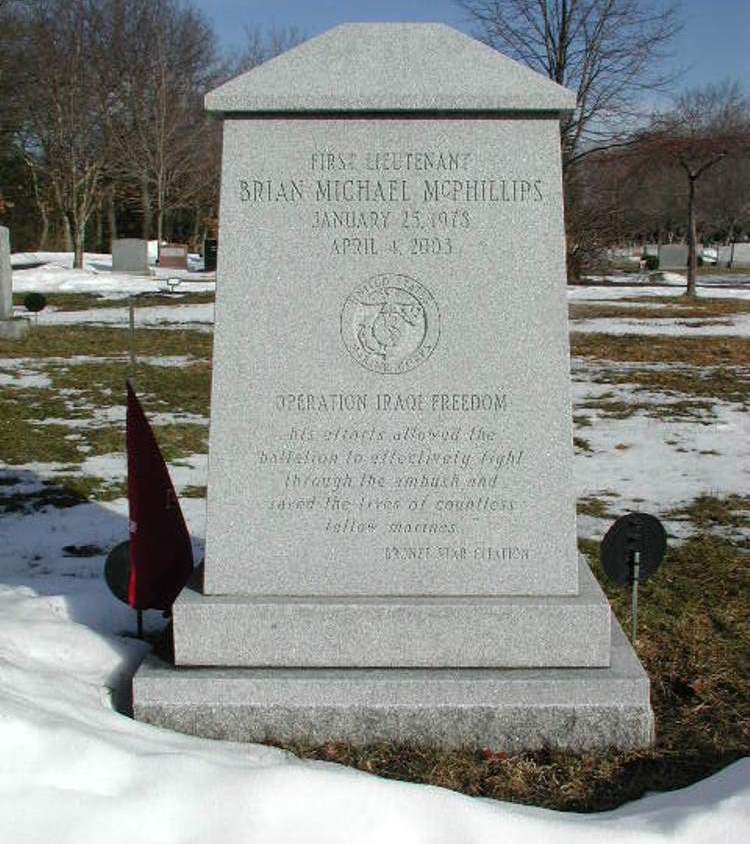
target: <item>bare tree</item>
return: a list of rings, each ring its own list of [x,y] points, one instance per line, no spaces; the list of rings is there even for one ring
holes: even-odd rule
[[[216,76],[215,39],[211,27],[198,12],[174,0],[104,0],[100,5],[98,32],[101,45],[111,44],[112,48],[100,69],[102,83],[99,88],[106,106],[106,129],[114,153],[111,163],[113,178],[129,180],[139,185],[140,203],[143,214],[143,237],[152,236],[152,211],[155,218],[155,231],[159,244],[164,239],[166,214],[173,209],[190,206],[202,185],[203,150],[206,140],[208,117],[203,113],[202,96]]]
[[[15,0],[0,0],[0,138],[5,143],[8,135],[16,130],[21,117],[21,112],[19,107],[21,90],[24,80],[20,44],[18,33],[22,21],[19,5]]]
[[[658,70],[658,64],[679,28],[676,2],[655,3],[644,0],[456,0],[478,28],[477,35],[488,44],[577,93],[576,113],[563,120],[561,129],[564,167],[621,133],[623,115],[633,111],[645,92],[665,86],[673,77]]]
[[[43,176],[60,211],[74,251],[74,267],[82,268],[86,226],[96,206],[98,190],[107,155],[96,92],[96,79],[91,59],[92,35],[89,1],[85,0],[27,0],[24,35],[25,71],[33,87],[33,95],[25,98],[21,136],[28,162],[37,175]]]
[[[303,32],[295,26],[289,26],[280,28],[272,27],[268,31],[256,26],[254,27],[245,27],[245,44],[233,62],[233,75],[245,72],[281,54],[303,42],[306,38]]]
[[[688,259],[686,296],[696,296],[697,254],[697,189],[699,180],[724,159],[745,157],[750,154],[750,113],[747,100],[736,82],[725,82],[719,85],[710,85],[690,91],[680,97],[674,110],[656,116],[648,129],[638,134],[634,151],[649,168],[674,167],[679,169],[687,181],[687,227]]]
[[[750,157],[731,160],[711,169],[702,177],[700,194],[696,202],[698,222],[702,219],[714,238],[728,244],[739,238],[743,232],[750,228]]]

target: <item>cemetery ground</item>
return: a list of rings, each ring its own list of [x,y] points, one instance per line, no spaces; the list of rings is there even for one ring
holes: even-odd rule
[[[629,629],[629,595],[607,583],[598,561],[598,543],[613,519],[637,508],[663,518],[671,540],[664,567],[641,590],[638,653],[651,678],[657,737],[655,747],[645,751],[574,753],[551,750],[512,754],[493,748],[451,752],[416,746],[289,746],[301,758],[342,763],[383,777],[441,786],[471,795],[581,812],[605,811],[652,791],[680,788],[722,769],[750,752],[750,571],[750,442],[747,412],[750,401],[750,286],[701,288],[698,302],[681,300],[679,286],[569,288],[579,540],[624,629]],[[129,368],[126,293],[99,288],[93,280],[90,292],[47,292],[49,305],[22,342],[0,341],[0,574],[0,655],[12,668],[0,685],[0,707],[6,710],[4,741],[29,749],[9,731],[21,727],[36,749],[22,781],[35,782],[32,763],[56,758],[74,782],[85,777],[64,749],[78,730],[89,734],[96,720],[78,699],[90,685],[110,688],[117,704],[145,647],[133,638],[133,615],[108,594],[101,575],[106,552],[127,537],[124,452],[125,376],[131,374],[168,463],[200,558],[203,531],[211,355],[211,290],[182,287],[179,294],[135,289],[137,366]],[[254,745],[241,751],[264,765],[278,764],[280,758]],[[146,747],[159,730],[135,724],[132,741]],[[148,613],[149,638],[160,648],[161,614]],[[195,739],[169,738],[174,753]],[[99,729],[122,731],[111,722]],[[111,706],[106,695],[96,705]]]

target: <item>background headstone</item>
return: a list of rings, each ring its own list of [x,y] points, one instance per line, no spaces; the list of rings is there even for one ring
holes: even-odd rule
[[[148,244],[146,240],[134,238],[125,238],[112,240],[112,271],[145,274],[149,274],[148,259]]]
[[[732,262],[732,243],[727,245],[721,245],[718,247],[717,266],[726,267],[730,267]]]
[[[658,252],[660,270],[666,270],[685,271],[687,268],[688,254],[688,247],[684,244],[660,244]]]
[[[13,314],[12,293],[12,272],[10,256],[10,242],[9,231],[7,227],[0,226],[0,320],[6,320],[11,319]]]
[[[12,281],[12,273],[9,229],[0,225],[0,338],[12,340],[20,339],[26,334],[29,324],[27,320],[22,318],[13,318]]]
[[[750,243],[744,242],[737,242],[732,244],[732,267],[750,267]]]
[[[188,263],[188,249],[187,244],[169,243],[161,245],[159,252],[159,264],[160,268],[177,269],[187,269]]]
[[[218,243],[218,239],[206,238],[204,241],[203,256],[204,254],[204,272],[215,271],[217,267]]]

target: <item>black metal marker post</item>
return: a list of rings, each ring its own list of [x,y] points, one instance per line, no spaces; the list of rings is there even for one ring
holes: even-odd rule
[[[618,585],[631,588],[632,604],[632,613],[631,624],[633,645],[637,640],[638,587],[641,581],[645,581],[656,572],[666,552],[666,532],[657,518],[648,514],[635,512],[618,518],[608,531],[601,544],[601,562],[606,575]]]
[[[637,622],[638,600],[638,590],[640,574],[640,551],[636,549],[633,553],[632,568],[632,640],[634,644],[637,639]]]
[[[143,635],[143,612],[141,609],[137,609],[137,635],[139,639],[143,640],[144,636]]]

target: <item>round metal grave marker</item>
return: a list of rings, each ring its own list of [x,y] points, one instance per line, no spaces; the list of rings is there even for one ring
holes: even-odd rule
[[[638,578],[639,582],[644,582],[656,572],[666,552],[666,533],[660,521],[653,515],[635,512],[618,518],[610,528],[601,543],[601,561],[606,574],[619,585],[631,584],[636,551],[639,555]]]
[[[111,550],[106,559],[104,574],[106,582],[112,594],[125,604],[129,604],[128,598],[129,594],[130,568],[129,541],[125,541],[120,543]]]
[[[31,292],[25,296],[23,303],[26,310],[33,313],[37,313],[41,311],[46,307],[47,303],[46,297],[43,294],[35,292]]]

